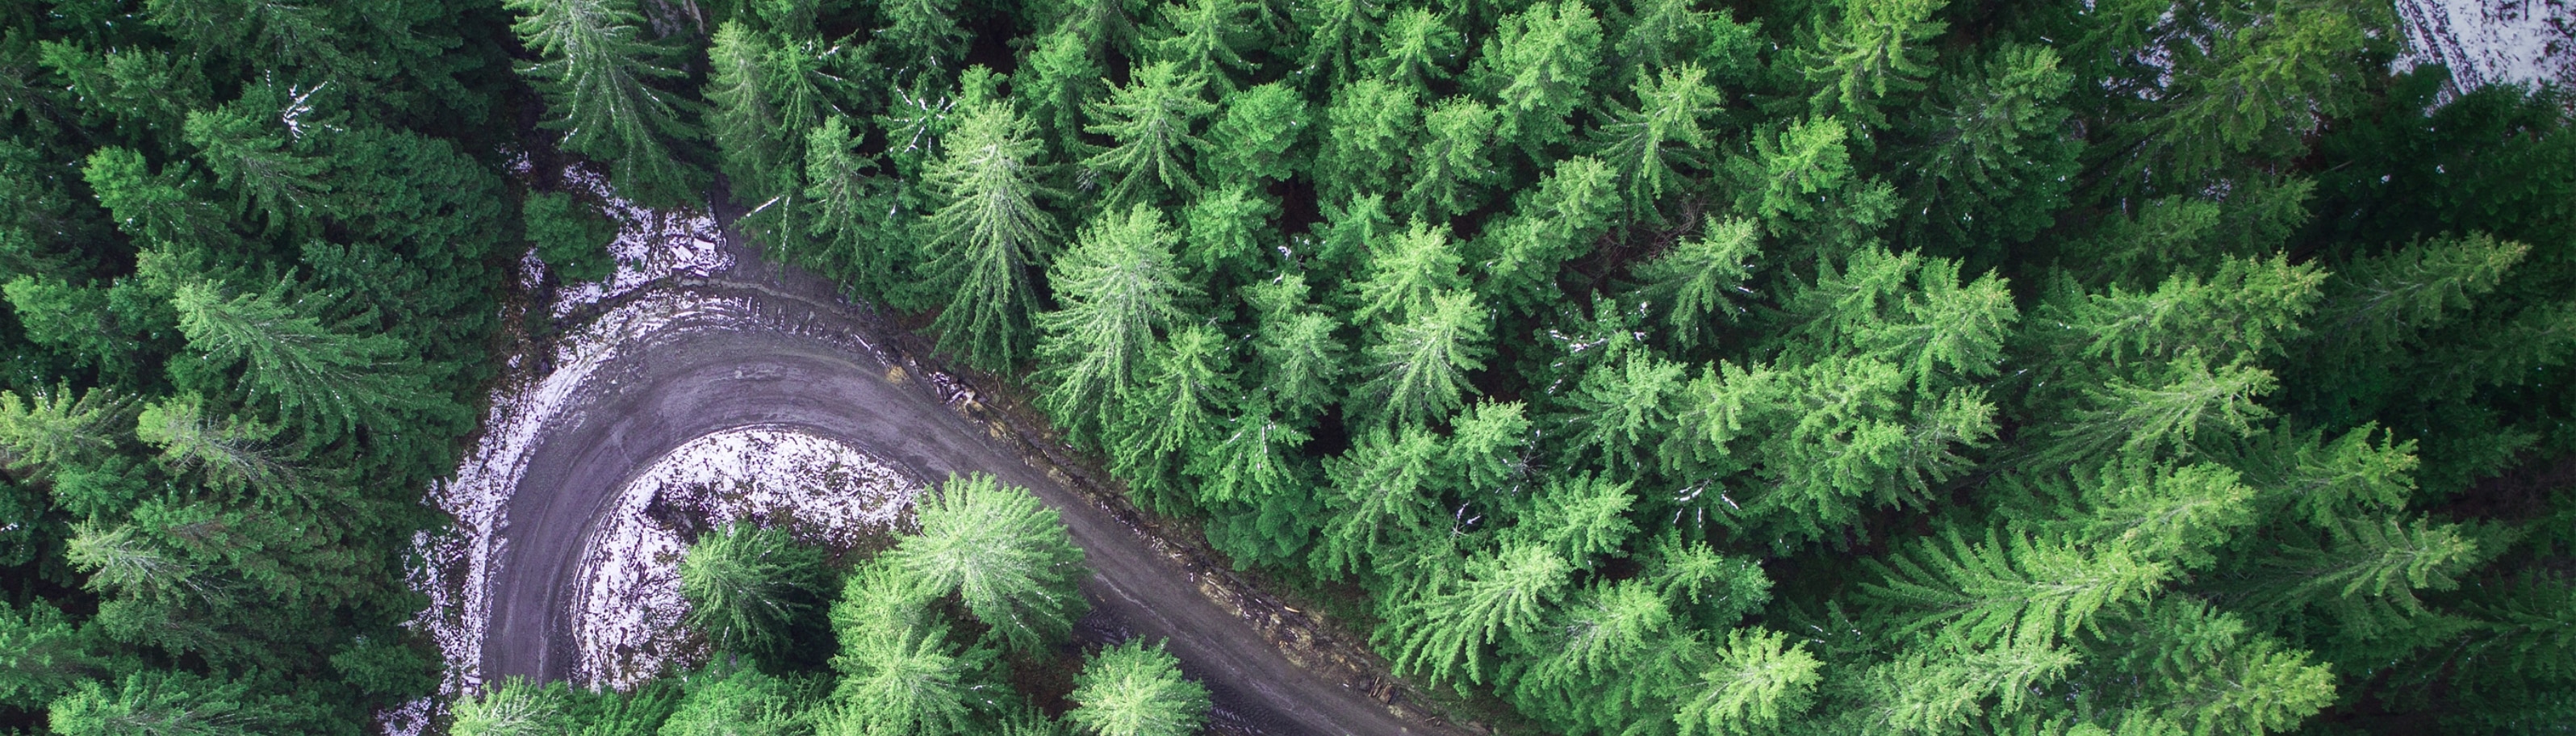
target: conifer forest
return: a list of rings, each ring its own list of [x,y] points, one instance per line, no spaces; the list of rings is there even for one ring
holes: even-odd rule
[[[818,274],[1008,397],[1150,516],[1367,646],[1444,733],[1616,736],[1882,735],[2555,734],[2576,731],[2576,91],[2542,80],[2469,84],[2443,64],[2411,64],[2402,2],[2359,0],[24,0],[0,4],[0,735],[382,734],[390,709],[434,702],[429,732],[471,736],[1170,736],[1223,731],[1210,685],[1157,638],[1077,644],[1090,568],[1055,507],[982,473],[935,478],[881,548],[847,555],[750,522],[706,528],[676,563],[691,637],[716,655],[625,690],[506,677],[457,687],[422,632],[419,546],[454,523],[422,497],[473,447],[513,347],[559,329],[531,299],[614,272],[600,198],[542,173],[575,161],[604,173],[620,206],[716,212],[767,260]]]

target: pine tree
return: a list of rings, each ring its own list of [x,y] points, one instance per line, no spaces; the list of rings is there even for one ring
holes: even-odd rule
[[[899,291],[906,281],[900,277],[915,267],[908,243],[884,224],[890,204],[888,180],[879,178],[873,169],[876,161],[855,151],[860,142],[839,116],[833,116],[814,129],[807,136],[804,201],[810,206],[805,218],[809,239],[802,241],[811,252],[798,254],[782,243],[780,247],[809,264],[822,264],[827,272],[840,273],[844,281],[856,285],[861,295],[882,300]]]
[[[1893,630],[1901,635],[1954,640],[1982,648],[2051,647],[2091,627],[2097,617],[2119,615],[2132,609],[2160,589],[2173,572],[2167,565],[2141,561],[2119,548],[2086,549],[2052,541],[1992,533],[1982,543],[1971,543],[1955,532],[1945,536],[1946,546],[1930,541],[1884,565],[1873,563],[1883,579],[1862,588],[1900,612]]]
[[[1233,183],[1202,196],[1185,211],[1182,218],[1187,234],[1186,260],[1201,280],[1210,283],[1250,281],[1272,257],[1264,246],[1275,238],[1272,222],[1279,212],[1277,203],[1243,183]]]
[[[1438,295],[1454,292],[1467,285],[1460,271],[1460,258],[1449,239],[1447,228],[1430,222],[1417,220],[1390,241],[1372,249],[1368,255],[1366,277],[1350,285],[1350,296],[1357,306],[1351,312],[1351,320],[1360,324],[1402,321],[1427,313]]]
[[[1656,707],[1650,692],[1680,673],[1657,671],[1654,665],[1672,660],[1657,656],[1655,648],[1669,645],[1676,621],[1662,599],[1650,587],[1633,581],[1591,585],[1566,606],[1550,613],[1550,624],[1520,643],[1528,669],[1499,682],[1509,682],[1515,702],[1524,712],[1579,714],[1597,712],[1615,717],[1594,719],[1594,727],[1609,730],[1655,717],[1638,711]]]
[[[544,126],[564,132],[564,149],[611,164],[613,178],[626,195],[650,204],[677,205],[695,200],[700,177],[683,159],[682,147],[699,136],[689,123],[690,101],[654,87],[657,82],[685,76],[680,69],[667,65],[667,50],[641,38],[643,19],[625,5],[607,0],[508,0],[504,5],[520,16],[512,28],[526,45],[543,56],[544,61],[522,64],[519,70],[543,91],[555,116]]]
[[[1347,573],[1399,566],[1409,545],[1446,514],[1430,489],[1440,450],[1436,437],[1416,425],[1399,429],[1377,428],[1356,438],[1350,451],[1325,463],[1332,487],[1325,503],[1329,511],[1310,566],[1327,573]]]
[[[842,651],[833,666],[844,674],[833,694],[833,703],[819,718],[823,732],[855,734],[902,733],[929,736],[960,736],[979,732],[969,706],[983,699],[976,693],[992,686],[980,678],[995,656],[991,650],[979,646],[960,649],[948,643],[945,626],[880,630],[865,628],[842,631]]]
[[[246,111],[248,98],[213,110],[190,113],[185,124],[185,139],[199,149],[198,156],[215,176],[217,184],[235,191],[237,211],[247,212],[255,209],[264,215],[268,228],[274,231],[296,223],[309,222],[326,212],[331,185],[326,180],[326,162],[319,157],[302,155],[291,149],[282,131],[269,128],[270,114]]]
[[[1127,403],[1129,414],[1121,422],[1118,440],[1112,444],[1112,468],[1148,505],[1179,509],[1181,465],[1216,441],[1223,408],[1240,404],[1234,380],[1225,369],[1234,362],[1224,341],[1210,328],[1195,325],[1173,331],[1169,338],[1150,351],[1135,398]]]
[[[758,656],[775,656],[792,642],[795,624],[814,607],[821,561],[819,551],[798,545],[781,529],[764,529],[741,521],[708,532],[693,543],[679,565],[680,592],[689,603],[687,622],[717,646],[728,651]]]
[[[1947,23],[1930,19],[1947,4],[1946,0],[1900,0],[1893,2],[1852,2],[1841,5],[1841,27],[1826,31],[1802,71],[1809,83],[1818,86],[1810,101],[1815,116],[1837,115],[1873,128],[1886,127],[1886,118],[1878,102],[1892,91],[1904,92],[1922,89],[1921,78],[1929,74],[1934,51],[1928,43],[1946,30]]]
[[[165,470],[177,475],[196,468],[208,485],[238,492],[246,490],[261,495],[283,495],[284,487],[297,479],[293,470],[268,443],[277,429],[232,419],[207,416],[199,398],[190,396],[144,406],[137,417],[135,435],[142,442],[162,449],[157,459]]]
[[[1474,100],[1453,96],[1432,107],[1424,115],[1425,136],[1414,160],[1414,170],[1402,200],[1419,217],[1441,220],[1473,210],[1484,200],[1483,185],[1496,177],[1486,149],[1498,119],[1493,110]]]
[[[900,80],[913,80],[916,85],[946,83],[972,37],[961,22],[960,0],[895,0],[878,5],[878,14],[885,24],[875,32],[873,44],[876,58]]]
[[[1393,191],[1397,172],[1389,163],[1408,159],[1423,130],[1416,92],[1371,78],[1336,87],[1324,114],[1325,122],[1314,173],[1325,201],[1340,203],[1371,195],[1381,195]]]
[[[1566,447],[1569,461],[1577,464],[1594,459],[1614,477],[1631,478],[1647,470],[1645,453],[1666,434],[1670,419],[1670,401],[1684,389],[1685,367],[1640,350],[1632,350],[1616,363],[1602,362],[1584,373],[1579,384],[1564,399],[1568,414],[1565,420],[1570,436]]]
[[[62,611],[45,601],[32,601],[22,607],[0,602],[0,705],[32,711],[105,672],[105,662],[99,655],[98,648]]]
[[[931,271],[952,295],[932,327],[945,341],[959,347],[970,364],[995,371],[1014,365],[1027,351],[1030,315],[1037,303],[1029,271],[1041,263],[1055,234],[1055,222],[1038,200],[1054,194],[1039,183],[1044,170],[1039,160],[1041,148],[1029,124],[1006,103],[994,102],[964,110],[925,179],[941,203],[928,220],[933,229]]]
[[[1639,265],[1635,274],[1642,283],[1636,294],[1640,302],[1664,312],[1673,342],[1685,348],[1701,346],[1712,323],[1733,323],[1747,311],[1742,303],[1757,295],[1745,286],[1752,273],[1753,261],[1759,254],[1759,229],[1752,220],[1732,219],[1715,223],[1696,238],[1682,241],[1655,259]]]
[[[1298,67],[1310,70],[1321,84],[1338,88],[1358,75],[1366,55],[1377,45],[1385,11],[1384,4],[1375,0],[1300,0],[1293,4],[1292,18],[1300,36],[1306,39]]]
[[[354,426],[387,421],[390,411],[426,399],[415,367],[401,355],[406,346],[385,334],[353,334],[354,329],[328,326],[288,305],[286,281],[264,292],[226,296],[220,284],[200,282],[178,286],[171,303],[179,315],[179,327],[191,347],[221,364],[245,363],[242,386],[255,396],[276,401],[277,409],[313,429],[310,440],[330,438]]]
[[[1529,509],[1512,529],[1548,548],[1579,569],[1591,569],[1598,557],[1617,551],[1638,529],[1627,517],[1635,500],[1630,484],[1588,474],[1571,478],[1550,478],[1544,489],[1534,495]]]
[[[89,389],[74,398],[67,386],[50,390],[39,389],[24,398],[12,391],[0,391],[0,451],[6,451],[6,466],[13,471],[31,469],[50,472],[69,464],[80,463],[101,453],[112,451],[117,441],[117,431],[132,402],[106,389]]]
[[[1601,59],[1602,29],[1591,9],[1579,0],[1534,3],[1525,10],[1505,17],[1486,40],[1469,73],[1469,87],[1496,100],[1501,119],[1495,133],[1500,140],[1512,142],[1537,159],[1539,150],[1567,141],[1572,131],[1569,119],[1575,110],[1587,108],[1591,101],[1589,85],[1595,80]]]
[[[1084,167],[1109,179],[1103,198],[1110,212],[1123,205],[1157,203],[1176,196],[1195,196],[1200,186],[1191,169],[1190,160],[1207,146],[1191,129],[1217,108],[1200,97],[1207,78],[1182,72],[1170,62],[1156,62],[1132,68],[1128,84],[1111,89],[1109,101],[1092,104],[1087,111],[1095,122],[1084,130],[1111,138],[1112,146],[1084,160]]]
[[[1537,313],[1559,289],[1556,280],[1564,264],[1586,253],[1614,226],[1620,205],[1615,172],[1596,158],[1580,156],[1561,160],[1517,203],[1510,219],[1488,227],[1486,234],[1472,244],[1471,257],[1476,272],[1480,274],[1480,294],[1491,302],[1525,313]]]
[[[1012,94],[1018,105],[1037,126],[1044,141],[1060,156],[1069,155],[1077,134],[1082,131],[1086,102],[1100,94],[1105,76],[1099,60],[1082,36],[1068,27],[1038,37],[1012,77]]]
[[[1465,679],[1482,684],[1487,670],[1485,649],[1509,636],[1525,636],[1536,632],[1546,608],[1562,598],[1572,567],[1554,552],[1539,544],[1509,544],[1494,554],[1469,560],[1462,578],[1418,597],[1390,602],[1395,612],[1373,637],[1390,653],[1397,671],[1428,675],[1435,681],[1455,681],[1462,673]]]
[[[1082,556],[1056,514],[1025,489],[1002,486],[989,476],[975,475],[943,482],[934,498],[915,502],[919,535],[907,537],[885,555],[890,565],[932,591],[960,596],[967,609],[1013,649],[1031,651],[1063,636],[1086,604],[1074,586],[1084,575]]]
[[[1140,203],[1121,214],[1113,213],[1083,230],[1075,248],[1051,268],[1050,280],[1063,307],[1039,317],[1047,336],[1039,349],[1052,384],[1040,400],[1053,415],[1077,432],[1097,431],[1107,416],[1125,401],[1137,382],[1157,330],[1171,326],[1182,318],[1180,301],[1194,296],[1173,266],[1173,236],[1157,211]]]
[[[1147,45],[1151,59],[1175,65],[1173,70],[1181,77],[1210,81],[1221,95],[1236,90],[1230,74],[1249,71],[1250,65],[1241,52],[1259,43],[1270,20],[1267,5],[1251,0],[1186,0],[1161,6],[1161,30]]]
[[[1847,186],[1853,174],[1846,142],[1848,128],[1836,118],[1824,117],[1794,123],[1775,131],[1756,132],[1750,156],[1731,158],[1726,165],[1729,181],[1739,193],[1736,207],[1739,212],[1770,221],[1812,219],[1821,213],[1816,204],[1826,196]]]
[[[1308,169],[1304,140],[1312,117],[1306,101],[1284,83],[1274,82],[1248,88],[1222,98],[1223,111],[1208,131],[1209,156],[1202,161],[1204,178],[1211,182],[1230,181],[1249,184],[1286,180]]]
[[[1405,321],[1386,328],[1366,352],[1368,378],[1355,395],[1366,398],[1370,413],[1383,421],[1413,423],[1428,422],[1462,406],[1467,374],[1484,368],[1489,315],[1469,293],[1443,292],[1432,295],[1429,305]]]
[[[1183,736],[1199,733],[1208,716],[1210,703],[1206,687],[1183,678],[1176,659],[1158,643],[1149,647],[1138,639],[1092,654],[1075,681],[1074,691],[1066,697],[1077,705],[1065,714],[1065,719],[1098,736]]]
[[[1799,714],[1810,705],[1818,680],[1821,663],[1805,649],[1805,642],[1791,642],[1781,633],[1755,628],[1732,629],[1701,677],[1701,686],[1681,705],[1676,717],[1684,736],[1705,732],[1717,736],[1760,733],[1785,718]]]
[[[1434,83],[1446,82],[1453,73],[1452,69],[1464,48],[1464,39],[1450,26],[1446,16],[1424,8],[1410,8],[1399,13],[1385,23],[1377,52],[1363,62],[1367,72],[1373,77],[1410,90],[1421,96],[1431,96]]]
[[[2070,90],[2075,75],[2063,69],[2055,49],[2011,44],[1992,55],[1978,75],[1944,78],[1938,98],[1912,126],[1925,142],[1922,149],[1905,157],[1915,163],[1906,173],[1905,193],[1912,204],[1929,209],[1916,221],[1924,234],[1960,249],[1984,246],[1987,240],[2025,241],[2052,223],[2054,213],[2068,204],[2071,176],[2077,170],[2079,145],[2064,132],[2070,112],[2057,102]]]
[[[1636,106],[1616,105],[1610,112],[1610,119],[1594,131],[1593,153],[1615,167],[1632,214],[1648,215],[1667,194],[1680,193],[1691,170],[1703,170],[1711,164],[1700,153],[1714,146],[1706,121],[1718,111],[1723,95],[1705,82],[1705,71],[1694,65],[1665,69],[1652,76],[1640,76],[1633,88]]]
[[[1345,372],[1345,347],[1335,335],[1340,321],[1310,304],[1303,275],[1286,274],[1271,282],[1247,287],[1244,298],[1258,310],[1253,346],[1260,368],[1259,386],[1272,397],[1273,406],[1289,417],[1303,417],[1337,404],[1343,389],[1337,379]]]
[[[801,700],[792,683],[747,667],[724,672],[711,667],[688,679],[686,692],[655,733],[659,736],[784,736],[805,733]]]
[[[297,726],[287,716],[294,710],[250,695],[245,684],[170,672],[128,674],[110,688],[92,681],[51,704],[48,723],[53,732],[72,736],[106,736],[137,733],[226,736],[268,733]],[[459,734],[492,734],[496,730],[470,731],[458,729]],[[474,725],[461,717],[460,724]]]

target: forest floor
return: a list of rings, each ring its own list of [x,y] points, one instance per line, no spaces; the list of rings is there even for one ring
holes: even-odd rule
[[[1167,527],[1136,512],[1090,466],[1047,435],[1016,400],[1001,399],[938,365],[926,343],[839,299],[830,282],[767,261],[723,229],[713,259],[681,242],[673,257],[696,265],[600,294],[578,294],[572,308],[553,310],[565,340],[524,391],[538,399],[497,408],[485,442],[440,499],[466,531],[447,542],[446,572],[428,586],[441,601],[428,618],[460,671],[457,686],[516,674],[611,685],[635,673],[596,668],[605,635],[633,637],[633,627],[606,626],[581,613],[627,592],[597,593],[603,570],[630,569],[659,545],[615,542],[637,512],[635,487],[677,450],[747,426],[778,429],[838,443],[919,484],[977,471],[1029,488],[1060,513],[1095,574],[1081,585],[1093,612],[1077,625],[1077,637],[1092,645],[1137,637],[1166,640],[1187,673],[1210,687],[1221,732],[1270,734],[1424,734],[1463,731],[1430,718],[1357,639],[1246,584],[1184,529]]]

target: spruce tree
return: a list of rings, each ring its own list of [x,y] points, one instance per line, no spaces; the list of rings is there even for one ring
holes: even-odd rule
[[[1207,77],[1186,73],[1170,62],[1155,62],[1132,69],[1127,84],[1113,88],[1107,101],[1095,103],[1087,109],[1093,123],[1084,130],[1110,138],[1113,145],[1084,160],[1083,166],[1106,179],[1104,199],[1112,211],[1122,205],[1158,203],[1173,197],[1195,195],[1200,187],[1189,162],[1207,146],[1193,129],[1217,107],[1201,98]]]
[[[885,555],[889,565],[934,593],[959,596],[967,609],[1013,650],[1031,651],[1063,636],[1086,605],[1074,585],[1084,576],[1081,550],[1074,546],[1058,515],[1025,489],[1001,485],[989,476],[978,475],[946,480],[933,496],[915,502],[919,535],[906,537]],[[896,644],[913,650],[900,656],[913,657],[937,642]]]
[[[925,178],[938,206],[927,220],[932,229],[930,271],[951,296],[932,327],[945,342],[959,349],[971,364],[997,371],[1016,364],[1029,350],[1030,314],[1037,308],[1031,269],[1041,266],[1055,236],[1055,219],[1040,202],[1054,193],[1042,185],[1041,147],[1030,125],[1006,102],[978,104],[962,112]]]
[[[519,72],[535,81],[555,116],[544,125],[563,132],[565,149],[609,164],[621,193],[650,205],[679,205],[695,201],[701,176],[685,159],[685,146],[700,136],[689,120],[693,102],[654,86],[685,74],[669,60],[670,50],[642,37],[644,19],[626,6],[609,0],[510,0],[504,5],[519,16],[512,28],[524,43],[544,60],[520,65]]]
[[[1181,676],[1177,660],[1158,643],[1149,647],[1138,639],[1097,652],[1086,662],[1068,699],[1077,704],[1064,718],[1095,736],[1184,736],[1200,732],[1211,708],[1206,688]]]

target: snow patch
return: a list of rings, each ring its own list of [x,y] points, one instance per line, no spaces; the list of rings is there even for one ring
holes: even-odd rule
[[[2395,63],[2400,72],[2421,64],[2449,64],[2454,78],[2453,89],[2470,89],[2487,84],[2510,82],[2576,84],[2576,4],[2566,0],[2398,0],[2397,8],[2410,51]]]
[[[705,655],[680,625],[689,609],[680,592],[678,566],[693,531],[739,521],[788,529],[802,542],[842,552],[899,527],[921,485],[868,454],[843,443],[787,427],[755,426],[709,434],[672,451],[625,486],[585,548],[578,612],[576,681],[597,688],[628,688],[664,672],[696,665]]]

